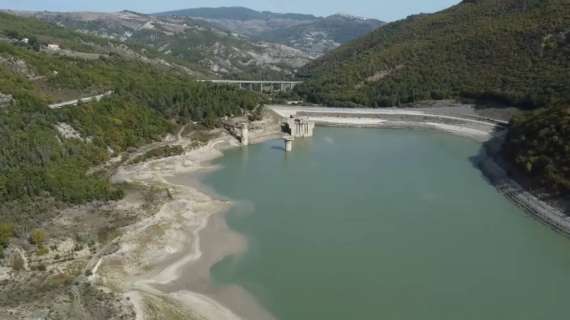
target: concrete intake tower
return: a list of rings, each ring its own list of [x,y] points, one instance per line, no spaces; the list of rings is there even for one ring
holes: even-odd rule
[[[315,122],[308,119],[308,117],[293,117],[288,119],[286,123],[287,129],[292,137],[312,137],[314,133]]]

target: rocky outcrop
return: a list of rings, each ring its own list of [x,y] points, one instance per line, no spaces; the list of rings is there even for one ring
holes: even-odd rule
[[[37,78],[37,75],[32,69],[26,62],[26,61],[9,56],[10,57],[4,57],[0,56],[0,64],[5,66],[11,71],[15,73],[25,77],[31,80]]]
[[[9,106],[14,100],[12,96],[13,95],[10,95],[4,94],[0,92],[0,108],[3,108]]]

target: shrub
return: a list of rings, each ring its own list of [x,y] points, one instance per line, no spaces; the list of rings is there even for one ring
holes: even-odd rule
[[[46,234],[44,230],[40,229],[34,229],[31,233],[30,238],[30,242],[35,245],[39,247],[42,246],[46,239]]]
[[[0,247],[3,247],[7,245],[7,243],[12,236],[13,238],[14,232],[14,226],[11,224],[4,223],[0,223]]]
[[[37,255],[39,256],[43,256],[49,253],[49,249],[45,246],[41,245],[38,248]]]

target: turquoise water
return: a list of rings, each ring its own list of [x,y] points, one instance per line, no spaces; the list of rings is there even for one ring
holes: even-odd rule
[[[272,141],[229,152],[217,162],[224,168],[205,177],[206,184],[237,203],[228,216],[228,224],[249,239],[249,249],[244,255],[227,257],[211,269],[217,287],[236,283],[251,292],[261,304],[279,319],[455,319],[517,319],[561,319],[567,317],[570,305],[570,241],[526,215],[497,192],[471,163],[471,158],[477,154],[480,145],[464,138],[428,131],[339,128],[317,128],[315,138],[295,141],[294,152],[285,155],[282,141]]]

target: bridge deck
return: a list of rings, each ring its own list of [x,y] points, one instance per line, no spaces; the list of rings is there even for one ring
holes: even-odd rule
[[[267,92],[285,92],[293,90],[296,86],[304,82],[301,81],[289,81],[255,80],[197,80],[200,82],[206,82],[225,85],[235,85],[240,87],[240,89],[244,89],[254,91],[258,91],[262,93]]]
[[[200,82],[223,83],[221,84],[276,84],[300,84],[304,82],[302,81],[283,81],[261,80],[197,80]]]

